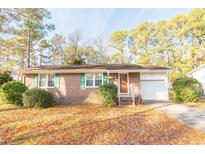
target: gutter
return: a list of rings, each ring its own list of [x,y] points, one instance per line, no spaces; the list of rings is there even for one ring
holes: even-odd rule
[[[77,73],[101,73],[105,72],[112,73],[121,73],[138,72],[143,72],[147,73],[151,72],[156,73],[165,73],[170,71],[170,69],[157,69],[159,70],[155,69],[156,70],[150,69],[142,69],[126,70],[115,70],[99,69],[81,69],[73,70],[75,69],[69,70],[47,70],[41,69],[43,70],[22,70],[22,74],[24,75],[33,74],[60,74]]]

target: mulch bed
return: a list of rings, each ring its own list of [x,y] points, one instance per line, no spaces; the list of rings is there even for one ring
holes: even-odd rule
[[[106,108],[99,105],[59,105],[46,109],[31,109],[17,108],[6,105],[7,106],[0,104],[0,144],[205,144],[205,134],[186,125],[173,118],[167,116],[161,112],[155,110],[145,105],[140,106],[136,108],[131,107]]]

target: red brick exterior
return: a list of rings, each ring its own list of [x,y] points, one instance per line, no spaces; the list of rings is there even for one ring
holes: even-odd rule
[[[99,95],[98,90],[97,88],[87,88],[81,89],[80,86],[80,74],[61,74],[60,77],[60,88],[48,88],[47,90],[53,93],[55,97],[57,102],[70,103],[101,103]],[[129,78],[130,86],[129,84],[130,89],[132,86],[135,90],[137,96],[139,94],[140,74],[138,73],[129,73]],[[110,73],[109,76],[109,80],[117,85],[118,85],[118,73]],[[25,84],[30,88],[32,88],[32,76],[30,75],[26,75],[24,79]]]

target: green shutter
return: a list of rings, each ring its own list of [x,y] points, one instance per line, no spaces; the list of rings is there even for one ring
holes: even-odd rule
[[[56,74],[58,75],[55,75],[54,83],[56,88],[60,88],[60,75]]]
[[[86,74],[82,73],[80,75],[80,88],[85,88],[85,75]]]
[[[108,73],[103,73],[103,84],[108,84],[109,80],[108,82]]]
[[[38,86],[38,75],[32,75],[32,88],[37,88]]]

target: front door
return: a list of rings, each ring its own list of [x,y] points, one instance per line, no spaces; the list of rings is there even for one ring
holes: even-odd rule
[[[120,74],[120,93],[128,93],[128,83],[127,85],[128,81],[127,74]]]

